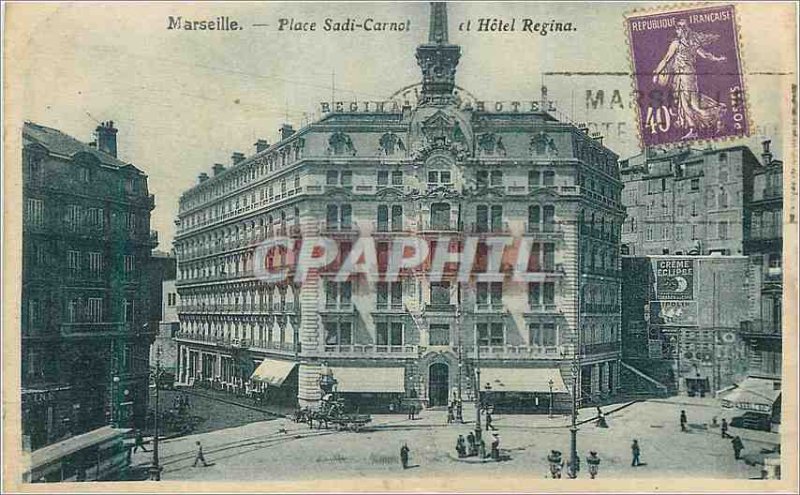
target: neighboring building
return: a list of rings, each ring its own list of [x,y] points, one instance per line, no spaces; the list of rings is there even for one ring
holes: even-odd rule
[[[175,339],[179,331],[180,322],[178,317],[179,297],[175,285],[175,278],[168,280],[163,280],[162,285],[161,320],[159,323],[158,334],[150,350],[150,360],[151,366],[155,365],[158,349],[161,348],[161,369],[174,376],[176,372],[177,354],[177,345]]]
[[[743,225],[745,180],[760,163],[747,146],[735,146],[718,149],[699,150],[686,148],[666,151],[653,149],[620,162],[620,173],[624,186],[622,200],[627,212],[622,235],[623,252],[633,256],[675,254],[705,255],[711,253],[730,255],[744,255],[743,243],[745,236]]]
[[[89,146],[57,130],[26,121],[23,130],[23,195],[24,209],[22,287],[22,433],[33,449],[55,442],[66,435],[76,435],[107,424],[113,412],[123,422],[143,420],[147,402],[147,353],[152,336],[144,326],[149,314],[146,271],[155,238],[149,229],[154,197],[148,193],[147,177],[141,170],[116,158],[116,130],[110,121],[97,127],[97,143]],[[115,407],[123,402],[134,407]]]
[[[454,89],[460,47],[448,43],[445,4],[432,4],[430,42],[419,46],[416,56],[424,74],[415,107],[402,96],[381,109],[344,111],[342,103],[330,102],[331,113],[297,132],[284,125],[278,144],[257,143],[254,157],[234,152],[232,166],[214,165],[212,177],[202,173],[196,186],[181,195],[176,241],[181,332],[177,335],[180,384],[203,383],[241,389],[251,377],[303,406],[315,406],[322,396],[318,381],[324,363],[332,370],[340,393],[363,408],[386,408],[398,399],[415,400],[426,406],[442,405],[455,396],[474,399],[476,366],[480,367],[480,385],[500,407],[547,410],[551,396],[559,407],[569,406],[573,356],[580,356],[578,382],[585,400],[600,400],[617,389],[620,336],[619,236],[623,215],[616,155],[583,130],[528,107],[500,112],[485,108],[465,91]],[[432,282],[418,271],[398,282],[369,283],[364,277],[337,282],[333,276],[360,235],[376,240],[378,265],[385,266],[390,241],[410,234],[430,240],[445,236],[460,241],[495,234],[529,238],[533,243],[529,266],[537,281],[459,284],[454,281]],[[298,240],[318,236],[337,238],[341,253],[332,265],[314,272],[301,284],[268,282],[254,272],[260,242],[285,236]],[[295,268],[282,256],[266,259],[269,266]],[[488,256],[479,245],[478,266]],[[577,291],[582,268],[583,298]]]
[[[156,339],[150,349],[150,365],[152,370],[155,366],[156,356],[159,345],[162,350],[162,369],[174,372],[175,353],[174,334],[177,330],[165,328],[165,324],[173,321],[168,316],[168,312],[173,313],[174,322],[178,318],[174,316],[175,308],[174,300],[175,294],[170,298],[165,290],[170,288],[174,294],[174,283],[176,276],[177,259],[174,254],[160,251],[153,251],[151,260],[148,266],[148,278],[150,282],[149,294],[151,311],[148,320],[148,326],[157,332]],[[172,306],[166,305],[170,300],[174,301]]]
[[[752,409],[764,412],[772,412],[774,423],[780,423],[780,391],[782,371],[782,292],[783,172],[783,161],[774,159],[770,150],[770,141],[764,141],[761,165],[753,169],[745,179],[746,186],[744,199],[746,208],[744,250],[760,266],[763,276],[757,314],[752,321],[746,322],[741,329],[749,347],[749,378],[738,385],[741,390],[747,390],[752,393],[739,393],[735,396],[725,397],[729,404],[745,409]]]
[[[623,358],[625,362],[674,391],[691,395],[713,394],[735,384],[747,375],[747,343],[741,331],[742,325],[751,320],[757,309],[755,303],[761,288],[761,267],[746,256],[719,256],[668,256],[622,257],[623,285]]]

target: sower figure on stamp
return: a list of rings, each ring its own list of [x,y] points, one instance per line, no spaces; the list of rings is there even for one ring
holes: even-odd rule
[[[685,19],[679,19],[676,23],[676,36],[670,44],[665,55],[654,70],[653,83],[663,86],[670,86],[677,101],[677,117],[676,126],[687,131],[682,139],[697,138],[697,129],[714,129],[719,133],[723,124],[722,117],[726,111],[726,106],[699,91],[697,71],[697,56],[712,62],[723,62],[727,58],[723,56],[716,56],[705,50],[706,46],[719,39],[719,35],[694,32]]]

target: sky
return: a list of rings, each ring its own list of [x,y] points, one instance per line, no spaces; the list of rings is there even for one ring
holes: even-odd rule
[[[148,175],[150,191],[157,197],[151,228],[160,232],[160,250],[170,250],[179,195],[196,183],[198,173],[209,172],[214,162],[228,164],[234,150],[252,155],[257,138],[276,142],[280,125],[287,121],[297,128],[318,115],[319,101],[379,100],[421,79],[415,58],[416,45],[427,40],[429,3],[158,3],[13,4],[6,11],[7,62],[14,84],[6,84],[6,106],[11,105],[17,128],[26,120],[57,128],[85,142],[93,140],[93,131],[99,121],[113,120],[118,128],[118,158],[136,165]],[[448,8],[450,41],[463,47],[455,82],[483,101],[538,100],[543,83],[558,109],[558,117],[591,124],[606,136],[604,143],[623,158],[639,152],[635,110],[628,104],[632,88],[630,75],[557,75],[552,72],[626,72],[631,70],[623,23],[625,14],[650,4],[516,3],[449,3]],[[796,77],[792,4],[737,5],[747,93],[754,134],[741,142],[753,146],[757,154],[761,138],[770,137],[779,159],[790,124],[791,86]],[[370,19],[411,23],[409,32],[323,32],[321,26],[327,17],[339,21]],[[169,15],[189,20],[207,20],[224,15],[244,26],[236,32],[167,30]],[[575,31],[539,35],[519,31],[524,18],[539,22],[571,23]],[[475,26],[480,18],[517,22],[515,32],[475,32]],[[280,18],[319,23],[316,32],[277,31]],[[605,106],[587,109],[586,92],[604,90]],[[615,89],[623,97],[623,105],[609,105]],[[472,31],[458,30],[465,21],[473,21]]]

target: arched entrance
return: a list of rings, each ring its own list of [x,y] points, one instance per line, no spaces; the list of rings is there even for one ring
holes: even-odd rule
[[[449,368],[447,364],[443,363],[436,363],[431,365],[429,369],[428,391],[429,407],[447,405],[449,396]]]

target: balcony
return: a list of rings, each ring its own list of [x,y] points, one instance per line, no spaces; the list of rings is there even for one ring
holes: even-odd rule
[[[323,351],[327,354],[335,354],[339,357],[350,357],[354,358],[363,357],[378,357],[382,356],[391,357],[409,357],[418,355],[419,351],[419,347],[415,345],[395,345],[391,346],[387,345],[361,344],[353,344],[351,345],[325,345]]]
[[[278,351],[284,353],[294,353],[296,349],[299,353],[299,342],[296,347],[295,343],[289,342],[263,341],[259,340],[253,340],[250,344],[250,348],[259,351]]]
[[[117,336],[121,334],[134,333],[131,325],[124,323],[117,322],[111,323],[101,323],[83,322],[81,323],[64,323],[60,325],[60,332],[62,337],[67,338],[91,338]],[[137,332],[141,334],[145,334],[145,332]]]
[[[420,232],[423,233],[451,233],[459,231],[459,226],[457,222],[431,221],[422,221]]]
[[[394,303],[390,304],[386,303],[377,304],[373,313],[384,314],[406,314],[406,309],[404,308],[402,303]]]
[[[511,232],[510,226],[507,221],[501,221],[497,222],[489,222],[485,223],[481,222],[472,223],[469,228],[469,232],[474,233],[507,233]]]
[[[334,304],[326,303],[319,311],[326,314],[352,314],[356,313],[356,309],[354,304],[350,303],[342,303]]]
[[[740,327],[741,335],[749,337],[756,337],[775,338],[780,339],[782,335],[782,332],[780,323],[775,323],[771,321],[759,319],[758,319],[741,322]]]
[[[429,303],[425,305],[425,313],[454,313],[456,310],[456,305],[452,304]]]
[[[585,344],[580,346],[580,354],[582,355],[601,354],[615,352],[620,352],[620,342],[608,342],[607,343],[589,344]]]
[[[512,345],[490,346],[480,345],[479,349],[480,359],[557,359],[561,357],[559,346],[518,345]],[[464,349],[465,355],[474,356],[474,347]]]
[[[540,315],[548,314],[552,315],[559,314],[560,312],[557,305],[553,303],[540,304],[536,303],[529,303],[529,307],[527,313],[525,314]]]
[[[504,313],[505,309],[502,303],[476,303],[474,307],[474,312],[479,313]]]
[[[545,241],[554,241],[562,239],[564,235],[563,226],[561,222],[555,223],[532,223],[528,222],[526,226],[525,236],[533,238],[534,240]]]

